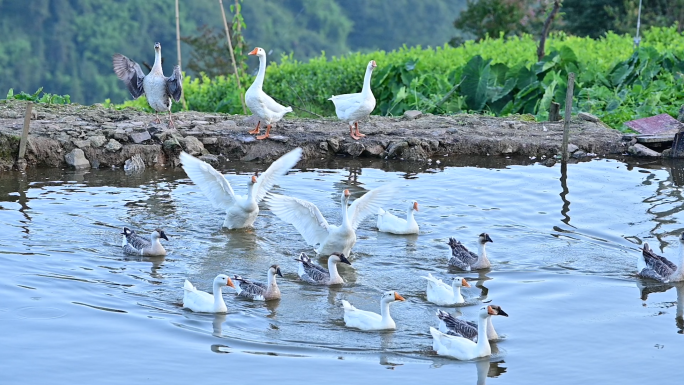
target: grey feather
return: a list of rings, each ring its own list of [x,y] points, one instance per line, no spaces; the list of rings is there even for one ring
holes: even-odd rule
[[[182,75],[181,71],[180,66],[176,65],[172,74],[172,75],[166,78],[167,92],[175,101],[179,101],[181,97],[182,93]]]
[[[265,284],[258,282],[253,282],[240,276],[234,275],[234,280],[238,282],[238,286],[240,290],[236,293],[240,296],[252,299],[263,299],[267,289]]]
[[[460,242],[453,238],[450,238],[448,243],[452,250],[452,256],[447,263],[451,266],[454,266],[467,271],[471,271],[471,265],[478,261],[478,255],[470,251]]]
[[[448,313],[438,309],[437,317],[444,322],[447,328],[448,332],[447,334],[460,336],[474,341],[476,340],[478,335],[477,326],[467,321],[455,318],[454,316]]]
[[[142,237],[137,234],[132,230],[124,227],[124,234],[126,238],[126,245],[124,245],[124,252],[131,254],[141,254],[142,250],[151,246],[151,242],[149,240]]]
[[[661,282],[667,283],[668,279],[665,278],[659,274],[654,270],[650,268],[645,268],[636,274],[639,276],[639,277],[649,279],[655,280]]]
[[[115,54],[112,59],[114,71],[118,78],[123,81],[131,94],[133,98],[137,98],[144,94],[143,81],[145,76],[140,67],[137,63],[120,54]]]
[[[327,283],[330,279],[330,275],[328,270],[312,262],[310,258],[305,254],[301,253],[300,257],[295,259],[301,263],[302,263],[305,275],[299,277],[302,279],[314,283],[323,284]]]

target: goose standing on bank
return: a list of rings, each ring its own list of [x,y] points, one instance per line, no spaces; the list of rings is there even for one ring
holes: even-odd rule
[[[259,282],[250,281],[238,275],[234,275],[234,280],[238,282],[238,286],[235,288],[238,295],[247,298],[254,300],[265,301],[273,300],[281,298],[281,294],[276,282],[276,275],[283,277],[278,265],[273,265],[269,267],[268,273],[268,280],[266,284]]]
[[[477,343],[469,339],[462,337],[445,334],[430,326],[430,332],[433,338],[433,348],[438,355],[449,356],[461,360],[468,360],[491,355],[491,347],[487,338],[478,338]],[[484,306],[479,310],[478,329],[478,335],[486,335],[487,325],[487,320],[493,315],[497,315],[496,310],[491,306]]]
[[[419,227],[414,217],[414,212],[419,211],[418,202],[413,201],[407,211],[406,219],[400,218],[382,209],[378,210],[377,226],[379,231],[400,235],[415,234],[419,234]]]
[[[351,305],[348,301],[342,300],[344,312],[344,320],[346,326],[368,331],[369,330],[392,330],[396,329],[396,324],[390,315],[390,311],[389,307],[392,302],[399,301],[405,301],[405,299],[395,291],[387,291],[382,296],[380,301],[381,307],[381,314],[368,311],[360,310]]]
[[[263,91],[263,86],[266,68],[266,52],[261,48],[257,47],[247,55],[257,55],[259,59],[259,68],[258,73],[254,81],[245,94],[245,103],[252,113],[259,118],[256,128],[248,133],[253,134],[259,134],[260,126],[262,122],[266,125],[266,133],[255,138],[261,140],[269,137],[270,131],[273,124],[281,120],[286,113],[293,111],[291,107],[285,107],[278,103],[271,97]]]
[[[461,292],[461,287],[470,287],[469,283],[462,277],[454,277],[452,281],[452,286],[445,283],[440,279],[435,278],[430,272],[427,277],[423,276],[427,281],[427,289],[426,287],[427,300],[435,304],[444,306],[465,303],[465,300]]]
[[[229,183],[222,174],[217,171],[210,165],[184,152],[179,155],[183,168],[192,181],[196,184],[215,208],[223,209],[227,212],[222,226],[231,229],[242,228],[252,226],[259,212],[258,204],[273,187],[280,177],[284,176],[299,160],[302,154],[301,148],[297,148],[278,158],[260,177],[252,176],[248,185],[247,196],[235,195]]]
[[[184,287],[183,307],[187,308],[195,312],[216,313],[227,313],[227,308],[222,295],[222,287],[229,286],[235,288],[235,287],[231,279],[226,274],[218,274],[213,281],[213,294],[201,291],[196,288],[187,280],[185,280]]]
[[[137,234],[132,230],[124,226],[122,234],[123,234],[122,246],[125,253],[146,256],[166,256],[166,251],[160,242],[161,237],[162,238],[168,241],[167,237],[163,230],[159,229],[155,229],[151,234],[149,240],[142,237]]]
[[[266,201],[272,212],[282,220],[293,225],[305,239],[306,243],[312,246],[319,245],[315,250],[317,254],[324,256],[340,251],[347,258],[356,241],[356,230],[361,222],[368,216],[377,212],[380,207],[391,199],[394,194],[394,189],[389,186],[383,186],[366,192],[361,198],[357,199],[348,207],[350,195],[349,189],[345,189],[341,197],[342,222],[340,226],[330,225],[322,215],[319,209],[312,203],[301,199],[275,194],[270,194]]]
[[[337,268],[337,263],[345,263],[351,265],[348,259],[343,254],[335,252],[330,255],[328,259],[328,270],[312,262],[310,258],[305,253],[301,253],[299,257],[295,259],[299,264],[298,275],[302,280],[312,284],[323,285],[330,285],[343,284],[344,282],[343,278],[339,275]]]
[[[665,258],[654,253],[647,243],[644,243],[642,253],[637,262],[637,274],[639,277],[652,279],[664,283],[684,281],[684,233],[682,233],[679,238],[680,245],[677,265]]]
[[[158,112],[169,111],[169,126],[175,128],[171,113],[172,100],[179,101],[182,94],[182,75],[180,66],[176,65],[170,77],[165,77],[162,70],[161,47],[160,43],[156,42],[154,46],[155,52],[155,61],[148,75],[144,75],[139,64],[118,53],[113,56],[113,68],[118,78],[124,82],[133,98],[136,99],[145,93],[149,105],[155,112],[156,122],[160,123]]]
[[[487,233],[483,233],[478,236],[478,255],[470,251],[460,242],[453,238],[450,238],[448,244],[451,248],[451,252],[452,254],[448,262],[449,265],[460,269],[466,271],[489,268],[491,264],[487,257],[485,248],[487,242],[494,242]]]
[[[441,310],[438,310],[437,316],[440,320],[439,330],[444,333],[455,336],[460,336],[469,339],[473,341],[477,341],[478,333],[477,323],[457,318],[450,314]],[[487,320],[487,340],[498,340],[499,338],[498,334],[494,328],[490,316]],[[499,305],[489,305],[497,315],[508,317],[508,315]]]
[[[350,130],[350,136],[357,141],[366,135],[359,133],[358,122],[368,117],[375,107],[376,101],[371,90],[371,76],[373,71],[377,66],[375,61],[371,60],[367,66],[361,93],[334,95],[330,99],[335,105],[336,114],[340,120],[348,122]]]

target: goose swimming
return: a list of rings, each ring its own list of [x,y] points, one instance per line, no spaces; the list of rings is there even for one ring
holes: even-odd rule
[[[386,291],[382,296],[380,301],[381,307],[381,314],[368,311],[360,310],[351,305],[347,300],[341,300],[344,311],[344,319],[346,326],[363,330],[392,330],[396,329],[396,324],[390,315],[390,311],[389,307],[392,302],[399,301],[405,301],[405,299],[395,291]]]
[[[487,338],[478,338],[477,343],[467,338],[445,334],[430,326],[430,332],[433,338],[433,348],[438,355],[449,356],[461,360],[468,360],[491,355],[491,347]],[[486,335],[487,329],[487,320],[493,315],[498,315],[495,309],[491,306],[484,306],[479,310],[478,317],[478,335]]]
[[[477,324],[473,322],[464,320],[457,318],[450,314],[438,309],[437,316],[440,320],[439,330],[444,333],[451,335],[464,337],[473,341],[477,341],[478,333]],[[487,339],[492,340],[497,340],[500,338],[494,328],[490,316],[487,320]],[[508,317],[508,315],[499,305],[489,305],[497,315]]]
[[[357,199],[348,208],[348,202],[351,194],[348,189],[344,190],[341,196],[342,223],[338,226],[329,224],[320,211],[314,204],[304,200],[271,193],[267,199],[267,203],[272,212],[282,220],[293,225],[303,237],[308,245],[314,246],[318,245],[315,250],[318,255],[330,255],[334,252],[340,252],[348,258],[351,249],[356,242],[356,231],[360,223],[368,216],[376,212],[380,207],[391,199],[394,194],[394,189],[389,186],[383,186],[366,192],[361,198]]]
[[[414,217],[414,212],[419,211],[418,202],[413,201],[410,205],[407,211],[406,219],[400,218],[382,209],[378,210],[377,226],[379,231],[384,232],[401,235],[412,234],[419,234],[419,227]]]
[[[235,288],[235,287],[231,279],[226,274],[218,274],[213,281],[213,294],[198,290],[187,280],[185,280],[184,287],[183,307],[187,308],[195,312],[218,313],[227,313],[227,308],[222,295],[222,287],[229,286]]]
[[[678,265],[663,257],[658,255],[649,247],[648,243],[644,243],[642,253],[637,262],[637,275],[642,278],[652,279],[664,283],[682,281],[684,280],[684,232],[679,237],[680,247],[679,245]]]
[[[125,253],[147,256],[166,256],[166,251],[160,242],[161,237],[162,238],[168,241],[167,237],[163,230],[157,229],[151,233],[149,240],[142,237],[137,234],[132,230],[124,226],[122,234],[123,234],[122,246]]]
[[[487,258],[485,246],[487,242],[494,242],[487,233],[483,233],[478,236],[478,255],[470,251],[460,242],[454,238],[450,238],[448,244],[451,248],[451,256],[448,262],[449,265],[460,269],[466,271],[489,268],[491,264]]]
[[[223,209],[227,212],[222,226],[231,229],[242,228],[252,226],[259,212],[258,204],[274,186],[299,160],[302,154],[302,148],[297,148],[287,153],[271,164],[269,168],[258,177],[253,175],[248,185],[247,194],[242,196],[234,193],[232,188],[224,176],[214,169],[211,165],[184,152],[179,155],[183,168],[192,181],[197,185],[215,208]]]
[[[333,285],[345,283],[344,281],[337,271],[337,263],[345,263],[351,265],[350,261],[341,253],[333,252],[328,259],[328,270],[312,262],[310,258],[305,253],[301,253],[299,257],[295,259],[299,264],[298,275],[302,280],[312,284],[327,285]]]
[[[268,273],[268,280],[266,284],[259,282],[250,281],[238,275],[234,275],[233,279],[239,283],[236,288],[237,295],[254,300],[266,301],[280,299],[281,294],[276,282],[276,275],[283,277],[278,265],[273,265],[269,267]]]
[[[165,77],[162,70],[161,45],[158,41],[154,46],[155,52],[155,60],[151,70],[148,75],[144,75],[139,64],[118,53],[113,56],[113,68],[118,78],[124,82],[133,98],[136,99],[145,93],[149,105],[155,112],[156,122],[160,123],[158,112],[169,111],[169,126],[175,128],[171,113],[172,100],[179,101],[182,94],[182,75],[180,66],[175,66],[171,77]]]
[[[461,293],[461,287],[470,287],[469,283],[462,277],[453,277],[451,285],[446,284],[440,279],[435,278],[430,272],[427,277],[421,277],[427,280],[427,285],[426,292],[428,301],[443,306],[465,303],[465,299]]]

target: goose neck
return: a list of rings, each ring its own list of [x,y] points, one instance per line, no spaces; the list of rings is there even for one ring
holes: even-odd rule
[[[348,226],[349,225],[348,212],[348,197],[347,197],[343,195],[341,200],[342,220],[342,227]]]
[[[259,68],[256,79],[255,78],[254,85],[255,85],[260,89],[262,89],[265,76],[266,64],[266,57],[260,55],[259,58]]]
[[[337,267],[337,263],[335,261],[334,262],[332,257],[331,256],[328,260],[328,267],[330,278],[331,281],[335,281],[342,277],[339,276],[339,275]]]
[[[488,355],[491,351],[491,350],[487,336],[487,327],[488,321],[491,316],[486,316],[488,317],[478,319],[478,334],[477,349],[480,354],[479,356]]]
[[[478,254],[481,259],[486,259],[487,255],[486,254],[486,242],[484,243],[479,243],[478,246]]]
[[[367,95],[370,93],[372,93],[371,88],[371,82],[372,68],[369,66],[366,71],[364,78],[362,92],[363,95]]]
[[[155,60],[151,71],[157,73],[162,73],[161,53],[161,49],[157,49],[156,51],[155,49]]]
[[[381,303],[381,309],[382,323],[386,323],[392,320],[390,314],[390,302],[388,301],[382,300]]]
[[[215,282],[213,285],[214,305],[217,309],[223,307],[220,305],[224,304],[222,294],[222,286],[220,282]]]

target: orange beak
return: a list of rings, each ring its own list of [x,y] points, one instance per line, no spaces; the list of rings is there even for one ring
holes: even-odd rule
[[[414,202],[413,207],[415,211],[419,211],[418,202]]]
[[[462,279],[462,286],[465,287],[471,287],[469,283],[464,279]]]
[[[394,294],[395,300],[401,301],[405,301],[405,298],[401,296],[401,295],[396,292]]]
[[[229,286],[235,288],[235,287],[231,279],[229,278],[228,277],[227,286]]]
[[[377,65],[375,61],[373,60],[371,61],[371,65],[373,68],[377,67]]]
[[[256,183],[257,181],[257,177],[255,176],[253,176],[251,177],[252,183]]]
[[[258,49],[258,47],[254,48],[250,53],[249,51],[248,55],[257,55]]]
[[[350,195],[350,193],[348,189],[345,189],[344,192],[344,196],[349,197]]]

